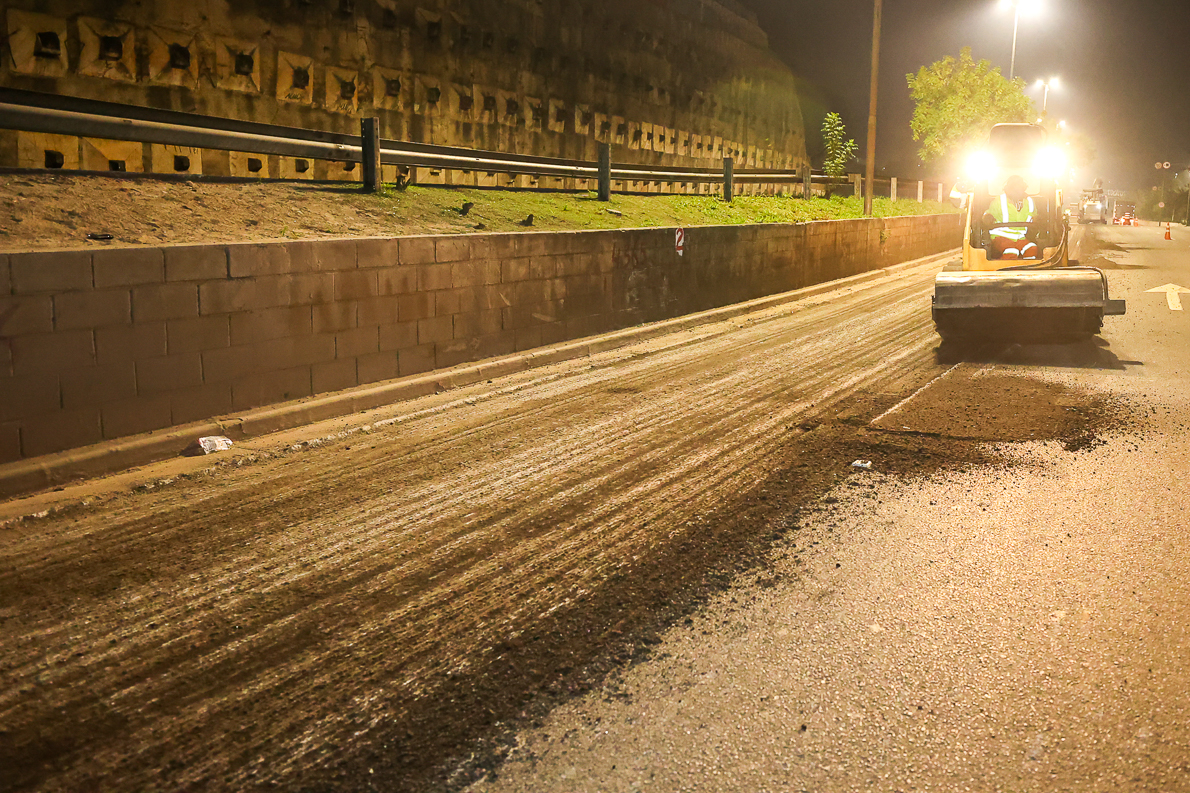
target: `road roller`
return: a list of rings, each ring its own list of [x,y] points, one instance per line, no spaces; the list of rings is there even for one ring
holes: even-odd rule
[[[954,195],[966,212],[961,269],[949,268],[936,276],[932,307],[935,328],[944,341],[1003,340],[1042,343],[1086,339],[1102,331],[1103,316],[1125,314],[1125,301],[1109,299],[1107,278],[1101,270],[1070,260],[1070,226],[1064,211],[1059,180],[1068,169],[1063,151],[1048,144],[1045,128],[1029,123],[1003,123],[992,127],[986,145],[970,158],[965,179],[957,185]]]

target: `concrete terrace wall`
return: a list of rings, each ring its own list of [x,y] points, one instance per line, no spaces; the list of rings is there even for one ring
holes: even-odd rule
[[[311,395],[423,372],[769,295],[944,251],[960,242],[959,214],[782,225],[700,227],[687,230],[684,257],[675,253],[675,229],[653,229],[357,239],[0,254],[0,464]]]
[[[773,55],[755,17],[737,4],[702,0],[568,2],[553,0],[0,0],[7,36],[0,36],[0,85],[138,105],[357,134],[360,116],[378,116],[383,137],[555,157],[595,159],[599,141],[614,145],[616,161],[715,167],[728,155],[741,167],[797,167],[806,163],[805,135],[794,75]],[[356,180],[359,171],[344,164],[33,133],[0,132],[0,165],[221,175]],[[567,180],[422,169],[412,176],[423,183],[567,187]],[[660,185],[637,184],[634,189],[662,190]],[[385,166],[389,182],[396,178],[395,166]]]

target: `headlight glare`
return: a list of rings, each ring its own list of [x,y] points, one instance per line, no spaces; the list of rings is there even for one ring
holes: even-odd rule
[[[985,151],[979,151],[970,156],[967,163],[967,176],[976,183],[993,182],[998,169],[996,161],[993,155]]]
[[[1057,179],[1066,171],[1067,164],[1065,154],[1059,149],[1051,147],[1040,150],[1035,158],[1034,169],[1042,178]]]

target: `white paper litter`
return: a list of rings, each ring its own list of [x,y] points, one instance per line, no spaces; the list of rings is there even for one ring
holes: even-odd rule
[[[226,451],[232,448],[234,442],[224,436],[206,436],[198,439],[198,446],[203,454],[209,454],[217,452]]]

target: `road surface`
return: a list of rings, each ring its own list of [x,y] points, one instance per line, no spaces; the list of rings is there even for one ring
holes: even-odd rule
[[[1187,507],[1189,322],[1153,287],[1190,281],[1187,239],[1166,243],[1156,228],[1104,228],[1086,246],[1130,309],[1089,344],[939,351],[927,309],[936,264],[596,356],[241,445],[223,460],[180,460],[0,508],[0,790],[817,790],[887,789],[1190,790]]]

